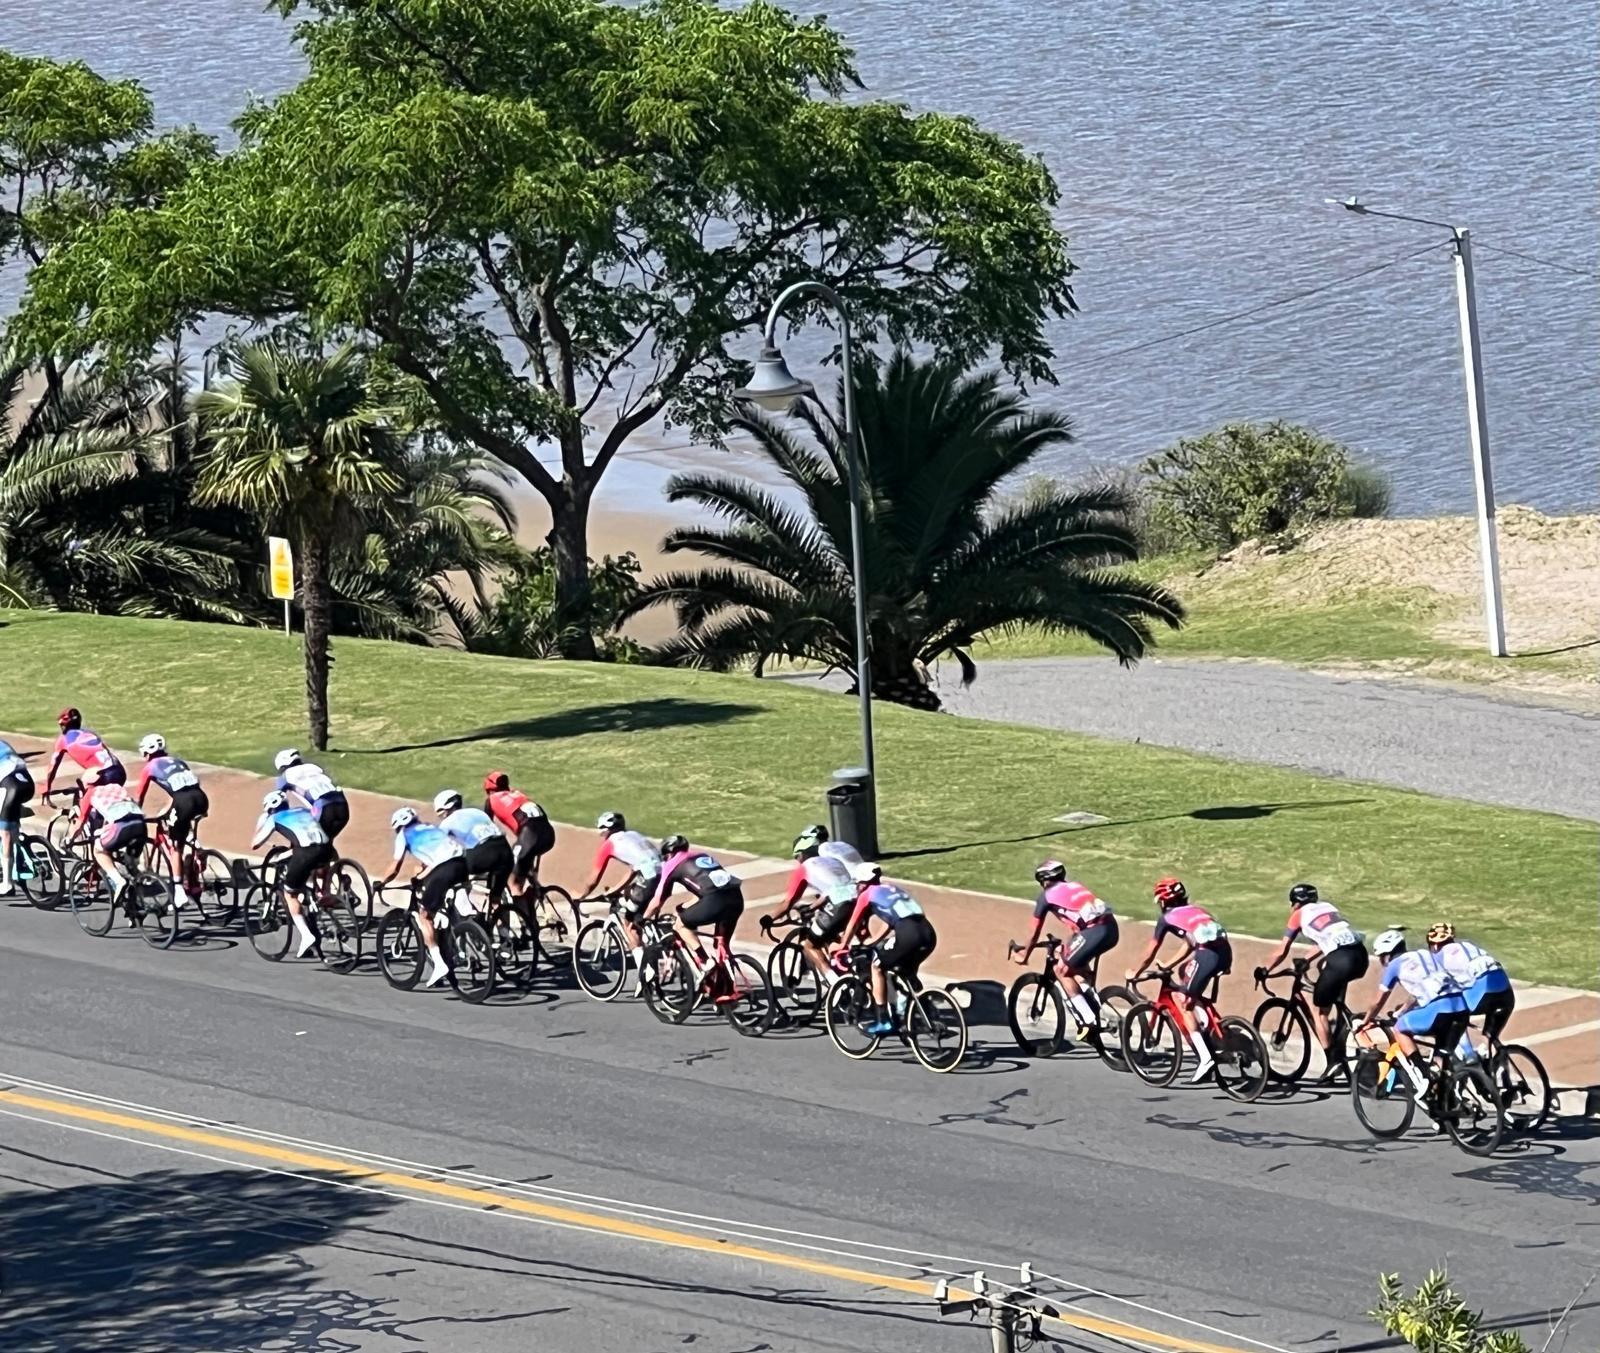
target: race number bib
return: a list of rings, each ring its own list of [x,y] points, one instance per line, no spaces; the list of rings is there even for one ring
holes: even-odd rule
[[[171,773],[168,778],[168,788],[174,792],[196,787],[200,784],[198,778],[192,770],[185,767]]]
[[[1080,923],[1085,923],[1101,919],[1108,914],[1108,908],[1105,902],[1097,898],[1080,909],[1078,914]]]
[[[1214,921],[1206,921],[1196,926],[1190,936],[1191,941],[1197,945],[1211,943],[1221,938],[1223,932],[1221,926]]]
[[[706,878],[711,888],[720,890],[727,888],[735,882],[734,876],[724,868],[719,867],[710,871]]]

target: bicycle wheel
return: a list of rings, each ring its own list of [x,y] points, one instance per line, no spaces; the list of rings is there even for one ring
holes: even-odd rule
[[[750,955],[735,954],[730,957],[727,967],[731,990],[717,998],[717,1003],[725,1017],[739,1034],[749,1037],[761,1036],[770,1028],[776,1019],[777,1009],[769,982],[762,965]]]
[[[333,972],[348,973],[359,964],[362,931],[359,921],[349,909],[339,903],[336,895],[318,904],[312,918],[318,941],[317,950],[324,965]]]
[[[209,924],[222,927],[231,924],[238,912],[239,892],[232,861],[219,851],[212,849],[196,850],[195,862],[199,892],[195,900],[200,916]]]
[[[336,863],[336,877],[341,885],[340,892],[347,900],[347,907],[359,930],[370,929],[374,922],[375,894],[370,877],[362,864],[354,858],[339,856]]]
[[[1048,1058],[1059,1052],[1065,1041],[1066,1029],[1065,1005],[1060,988],[1054,980],[1040,973],[1029,973],[1019,977],[1011,986],[1007,1001],[1008,1020],[1016,1044],[1024,1055]]]
[[[349,971],[359,963],[363,934],[371,927],[372,891],[370,881],[364,869],[355,860],[339,859],[329,877],[327,895],[323,906],[331,926],[338,957],[329,961],[338,971]],[[329,958],[326,943],[323,956]]]
[[[487,929],[495,949],[498,981],[522,991],[529,989],[536,973],[540,951],[539,933],[527,902],[508,898],[501,901],[491,912]]]
[[[179,928],[179,914],[171,881],[148,871],[131,877],[123,897],[135,917],[142,937],[153,947],[167,950],[175,942]]]
[[[541,885],[538,890],[539,898],[537,905],[532,905],[531,913],[536,923],[539,945],[547,949],[551,943],[560,944],[568,942],[571,936],[570,919],[575,913],[570,891],[557,885]]]
[[[1253,1103],[1266,1088],[1270,1077],[1269,1053],[1263,1037],[1250,1022],[1236,1015],[1221,1019],[1221,1037],[1214,1051],[1214,1075],[1219,1086],[1228,1097],[1240,1102]]]
[[[881,1036],[868,1033],[865,1028],[875,1017],[869,988],[861,978],[846,975],[830,987],[823,1006],[825,1026],[834,1045],[848,1057],[859,1060],[870,1056],[879,1046]]]
[[[1113,985],[1097,990],[1098,1014],[1097,1027],[1091,1038],[1097,1052],[1107,1067],[1119,1073],[1130,1070],[1122,1050],[1123,1030],[1127,1015],[1141,1000],[1136,993],[1128,987]]]
[[[476,1004],[483,1003],[493,992],[496,981],[496,954],[489,935],[483,924],[474,918],[452,917],[448,932],[449,980],[463,1001]]]
[[[61,859],[45,837],[35,834],[20,836],[15,849],[14,876],[25,898],[37,909],[48,910],[58,907],[64,899]]]
[[[822,980],[807,958],[801,944],[801,937],[798,931],[787,936],[774,947],[768,957],[766,977],[779,1013],[791,1023],[801,1026],[808,1025],[820,1010],[824,993]]]
[[[74,813],[69,810],[56,814],[47,825],[45,834],[49,845],[59,855],[67,855],[67,840],[72,836]]]
[[[1169,1014],[1148,1002],[1142,1002],[1130,1010],[1122,1026],[1122,1052],[1124,1059],[1142,1081],[1157,1088],[1170,1086],[1178,1075],[1183,1062],[1184,1044],[1182,1032]]]
[[[617,924],[609,918],[596,918],[585,923],[576,936],[572,950],[574,974],[580,988],[589,996],[600,1001],[611,1001],[622,991],[627,977],[629,956],[625,938]]]
[[[408,991],[415,987],[420,978],[423,964],[423,950],[418,929],[408,908],[397,908],[386,913],[378,922],[376,944],[380,968],[388,984],[397,990]]]
[[[295,932],[281,890],[258,883],[249,890],[242,905],[246,933],[255,952],[265,960],[277,963],[286,955]]]
[[[697,1005],[700,988],[700,983],[677,941],[670,941],[652,944],[645,948],[644,970],[641,974],[641,993],[646,1005],[659,1021],[671,1024],[682,1024]]]
[[[1501,1045],[1490,1063],[1490,1073],[1500,1096],[1508,1132],[1517,1135],[1530,1135],[1539,1131],[1547,1121],[1553,1108],[1553,1094],[1546,1070],[1535,1054],[1524,1045]]]
[[[1385,1062],[1381,1055],[1371,1050],[1361,1050],[1351,1065],[1351,1091],[1356,1117],[1372,1136],[1380,1138],[1398,1138],[1411,1126],[1415,1111],[1414,1089],[1409,1077],[1398,1064]]]
[[[905,1013],[907,1038],[918,1061],[929,1070],[940,1073],[949,1072],[961,1063],[967,1049],[969,1034],[963,1011],[946,990],[927,989],[911,997]]]
[[[1304,1012],[1291,999],[1273,997],[1262,1002],[1255,1012],[1252,1022],[1266,1048],[1270,1079],[1280,1084],[1294,1084],[1304,1076],[1308,1068],[1315,1039]]]
[[[1454,1066],[1445,1088],[1446,1100],[1442,1118],[1448,1134],[1461,1150],[1473,1156],[1489,1156],[1497,1149],[1505,1132],[1505,1114],[1495,1082],[1480,1062]]]
[[[81,860],[70,863],[67,869],[65,886],[71,911],[82,929],[89,935],[101,938],[110,931],[117,911],[111,904],[110,890],[98,867]]]

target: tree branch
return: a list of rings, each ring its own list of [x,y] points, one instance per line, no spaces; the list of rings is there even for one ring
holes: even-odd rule
[[[541,336],[529,327],[520,313],[515,295],[506,283],[504,275],[494,261],[488,241],[478,240],[477,250],[481,266],[490,285],[510,323],[514,333],[521,342],[545,389],[553,394],[555,389],[548,358]]]

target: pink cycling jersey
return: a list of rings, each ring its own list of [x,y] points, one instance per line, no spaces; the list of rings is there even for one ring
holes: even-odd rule
[[[1158,921],[1153,938],[1163,938],[1167,932],[1175,932],[1194,943],[1201,944],[1213,942],[1225,935],[1223,929],[1211,914],[1198,905],[1188,904],[1166,910]],[[1201,940],[1196,937],[1200,934],[1208,934],[1206,927],[1210,928],[1209,938]]]
[[[1053,914],[1066,923],[1081,928],[1102,920],[1111,914],[1111,908],[1083,884],[1067,880],[1050,885],[1041,892],[1035,904],[1034,917],[1041,920],[1048,914]]]
[[[67,729],[59,735],[54,747],[55,755],[69,758],[85,770],[104,770],[118,763],[116,757],[95,733],[84,729]]]

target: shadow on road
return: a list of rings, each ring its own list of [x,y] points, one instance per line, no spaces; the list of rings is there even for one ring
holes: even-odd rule
[[[373,749],[337,749],[348,757],[376,756],[509,739],[553,740],[594,734],[637,731],[730,722],[762,713],[761,707],[724,701],[665,698],[584,706],[535,717],[502,722],[450,737]]]

